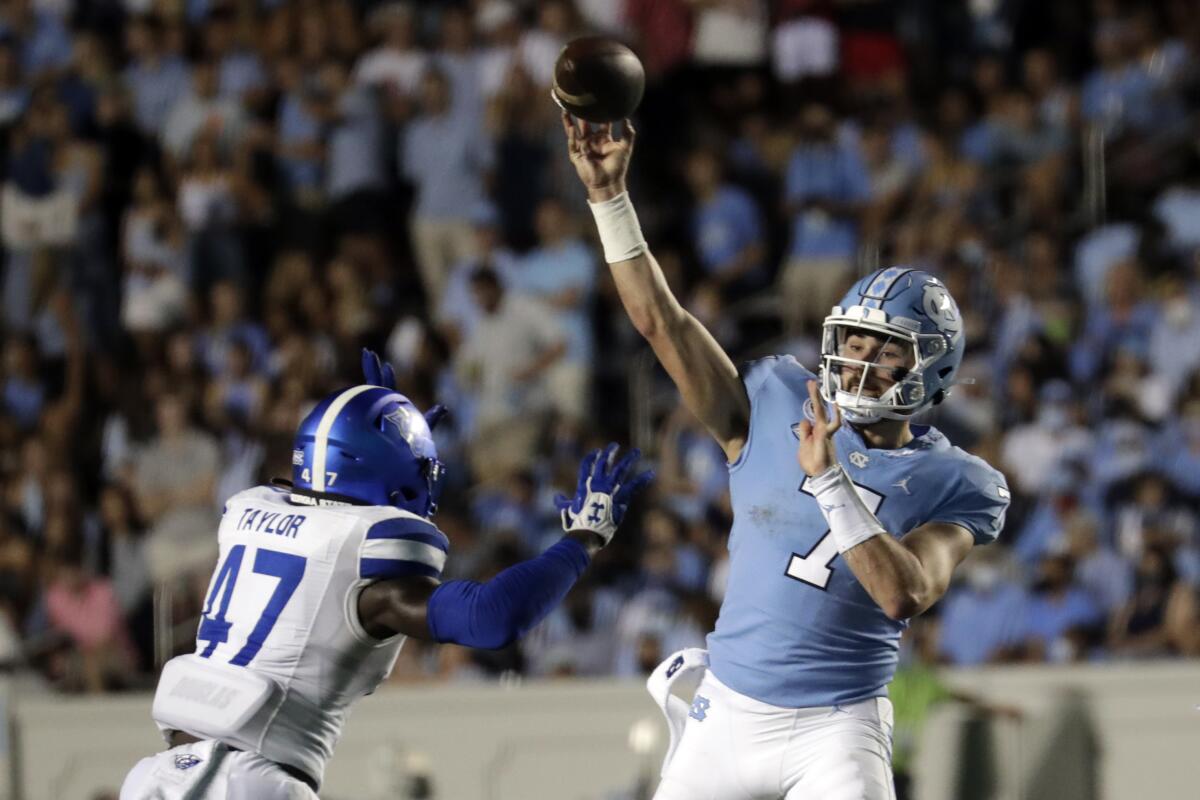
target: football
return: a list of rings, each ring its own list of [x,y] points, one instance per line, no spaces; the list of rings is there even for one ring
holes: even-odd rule
[[[626,118],[636,109],[643,95],[645,83],[645,73],[640,60],[628,47],[616,40],[601,36],[591,36],[576,39],[568,43],[558,56],[554,70],[553,96],[560,106],[573,115],[590,122],[598,123],[613,122]]]

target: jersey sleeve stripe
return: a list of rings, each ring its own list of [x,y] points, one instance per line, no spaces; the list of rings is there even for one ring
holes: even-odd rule
[[[419,542],[447,552],[449,544],[447,537],[433,525],[422,520],[409,517],[399,517],[386,520],[373,524],[366,534],[366,540],[395,540],[399,539]]]
[[[439,577],[441,573],[441,569],[419,562],[395,560],[396,559],[363,558],[360,562],[360,577],[364,579],[383,580],[412,576]]]
[[[396,539],[378,539],[364,541],[360,555],[364,559],[386,559],[418,562],[440,570],[444,567],[447,557],[446,552],[433,546],[420,542]]]

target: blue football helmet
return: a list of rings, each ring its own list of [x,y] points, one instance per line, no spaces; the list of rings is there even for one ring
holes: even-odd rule
[[[836,405],[848,421],[867,425],[885,418],[906,419],[928,407],[941,402],[952,388],[966,346],[960,310],[943,283],[927,272],[902,266],[884,268],[858,281],[824,320],[820,380],[822,398]],[[843,349],[848,334],[862,331],[911,349],[910,367],[890,370],[894,383],[878,398],[863,395],[872,369],[887,369],[879,364],[847,357]],[[842,368],[845,364],[862,368],[861,375],[854,385],[843,385]]]
[[[394,506],[426,518],[435,514],[445,466],[438,460],[429,422],[407,397],[386,386],[359,385],[328,395],[308,414],[297,430],[293,452],[293,500],[311,504],[358,504]],[[442,409],[436,405],[430,413],[439,417]]]

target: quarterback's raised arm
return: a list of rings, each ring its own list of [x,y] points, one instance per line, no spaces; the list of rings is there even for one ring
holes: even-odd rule
[[[611,540],[634,494],[654,477],[651,471],[635,474],[634,467],[640,454],[636,449],[617,462],[615,445],[593,452],[582,461],[577,492],[570,498],[560,495],[556,502],[562,515],[565,537],[537,557],[505,569],[486,582],[455,580],[440,583],[434,577],[410,576],[375,582],[361,591],[357,604],[358,622],[369,635],[382,640],[398,633],[425,640],[489,649],[504,648],[534,627],[565,597],[597,551]]]
[[[748,434],[750,403],[736,367],[714,338],[674,297],[659,266],[644,242],[624,181],[637,132],[627,120],[623,139],[614,139],[611,124],[590,129],[564,112],[562,120],[571,160],[588,192],[589,202],[595,216],[604,250],[623,304],[635,328],[646,339],[681,393],[682,399],[721,446],[730,462],[736,460]]]

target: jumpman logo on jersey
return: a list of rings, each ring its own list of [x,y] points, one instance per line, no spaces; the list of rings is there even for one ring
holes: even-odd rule
[[[901,489],[906,495],[911,495],[912,493],[909,488],[908,484],[912,476],[910,475],[905,477],[901,480],[890,485]]]
[[[597,502],[590,504],[593,512],[587,519],[589,522],[596,523],[600,522],[602,518],[600,512],[604,510],[605,507],[603,503]]]

